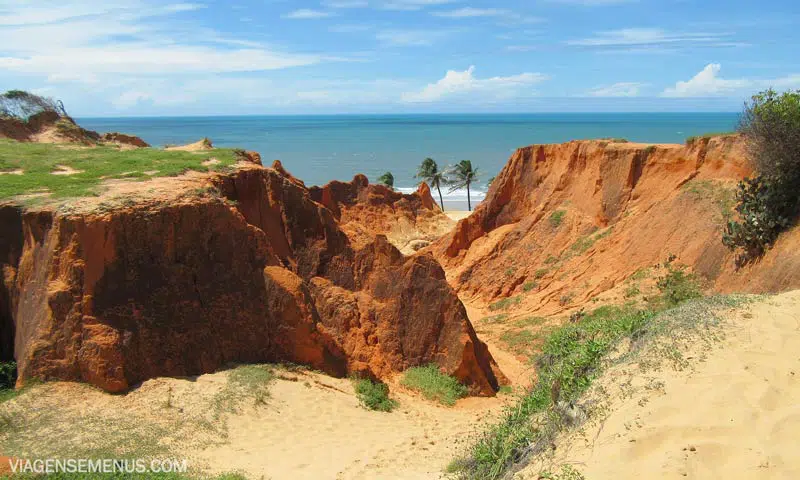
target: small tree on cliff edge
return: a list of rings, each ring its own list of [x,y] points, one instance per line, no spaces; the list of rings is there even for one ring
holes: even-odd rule
[[[443,200],[441,190],[441,185],[449,183],[446,173],[447,172],[439,171],[437,163],[431,158],[425,158],[419,167],[415,178],[420,179],[425,182],[428,183],[431,188],[436,188],[438,192],[440,200],[440,205],[443,212],[444,210]]]
[[[26,92],[21,90],[10,90],[0,95],[0,117],[10,117],[19,119],[25,121],[30,117],[41,112],[46,111],[54,112],[63,117],[68,116],[63,105],[60,101]]]
[[[466,188],[467,192],[468,206],[468,210],[471,210],[470,185],[478,179],[479,173],[478,168],[473,168],[470,160],[463,160],[452,167],[451,170],[453,178],[450,182],[451,186],[451,193],[459,189]]]
[[[377,181],[392,189],[394,188],[394,177],[392,173],[388,171],[378,177]]]
[[[746,140],[749,156],[757,174],[740,182],[737,193],[739,221],[729,221],[722,242],[732,250],[743,249],[737,260],[740,266],[759,258],[773,245],[779,234],[796,224],[800,210],[800,90],[779,94],[770,89],[754,96],[746,105],[738,130]]]

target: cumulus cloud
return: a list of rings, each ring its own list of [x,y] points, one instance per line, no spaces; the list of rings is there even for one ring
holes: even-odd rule
[[[421,90],[416,92],[408,92],[402,95],[402,101],[413,103],[435,102],[450,97],[469,95],[499,99],[508,99],[520,96],[530,96],[532,86],[546,80],[547,76],[540,73],[525,73],[504,77],[494,77],[483,79],[475,78],[475,66],[470,66],[467,70],[463,71],[448,70],[444,77],[435,83],[429,84]]]
[[[666,88],[660,95],[664,97],[708,97],[732,95],[752,93],[754,91],[769,88],[783,89],[800,87],[800,74],[794,74],[772,79],[725,79],[720,76],[721,64],[712,63],[703,68],[700,72],[687,81],[678,81],[674,87]]]
[[[634,97],[638,96],[642,87],[647,85],[643,83],[633,82],[621,82],[611,85],[595,87],[588,92],[588,96],[597,97]]]

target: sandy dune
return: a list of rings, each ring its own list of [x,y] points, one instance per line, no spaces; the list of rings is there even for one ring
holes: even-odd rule
[[[536,480],[542,470],[558,471],[565,464],[571,465],[589,480],[606,479],[800,479],[800,456],[797,451],[800,440],[800,290],[759,302],[730,317],[724,328],[726,338],[710,351],[689,352],[692,367],[679,372],[669,368],[649,375],[644,388],[636,389],[635,384],[625,380],[632,371],[631,365],[623,365],[603,376],[605,387],[613,395],[607,407],[610,413],[599,424],[585,427],[583,432],[560,440],[551,465],[540,460],[518,474],[515,478]],[[642,373],[633,372],[642,384]]]

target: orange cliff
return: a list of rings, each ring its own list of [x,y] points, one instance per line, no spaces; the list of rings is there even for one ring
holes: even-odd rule
[[[535,145],[517,150],[492,185],[485,200],[471,216],[459,222],[453,232],[436,242],[430,249],[447,270],[450,281],[462,295],[488,301],[513,296],[522,309],[543,314],[552,314],[582,305],[600,295],[609,301],[623,301],[620,289],[636,272],[664,261],[673,255],[705,278],[717,291],[775,291],[800,287],[799,228],[783,235],[774,249],[757,264],[736,272],[733,256],[721,243],[721,234],[733,203],[733,192],[738,181],[752,172],[745,159],[743,140],[735,135],[698,139],[686,145],[648,145],[600,140],[571,142],[557,145]]]
[[[404,256],[380,234],[356,245],[342,229],[333,210],[314,200],[305,185],[281,169],[240,163],[234,172],[223,174],[197,174],[165,180],[161,188],[144,188],[134,200],[100,210],[92,201],[76,202],[67,209],[45,208],[25,210],[13,204],[0,205],[0,265],[4,274],[0,289],[0,343],[3,358],[17,358],[20,385],[32,379],[83,381],[111,392],[122,392],[147,379],[160,376],[185,376],[210,372],[232,363],[289,361],[305,364],[337,376],[353,374],[383,379],[413,366],[434,362],[468,386],[474,395],[493,395],[504,380],[486,346],[477,337],[464,309],[439,264],[429,255]],[[408,202],[426,203],[422,198],[409,198]]]

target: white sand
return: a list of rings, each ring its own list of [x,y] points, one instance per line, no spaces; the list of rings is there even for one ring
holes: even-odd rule
[[[454,210],[450,211],[449,210],[444,212],[448,217],[457,222],[458,221],[469,216],[472,212],[468,211],[467,211]]]
[[[695,351],[693,368],[681,371],[670,368],[652,374],[647,383],[652,386],[663,384],[661,388],[642,389],[630,395],[619,393],[630,389],[630,384],[622,381],[628,373],[642,381],[641,371],[619,367],[617,376],[607,374],[602,377],[616,379],[616,384],[607,381],[605,387],[612,396],[607,417],[597,425],[586,426],[584,432],[558,440],[554,466],[548,469],[559,471],[562,464],[568,464],[584,474],[587,480],[610,479],[737,479],[800,479],[800,324],[800,291],[795,291],[752,305],[751,313],[732,315],[726,327],[726,338],[709,351]],[[537,479],[543,464],[533,464],[514,478]]]

